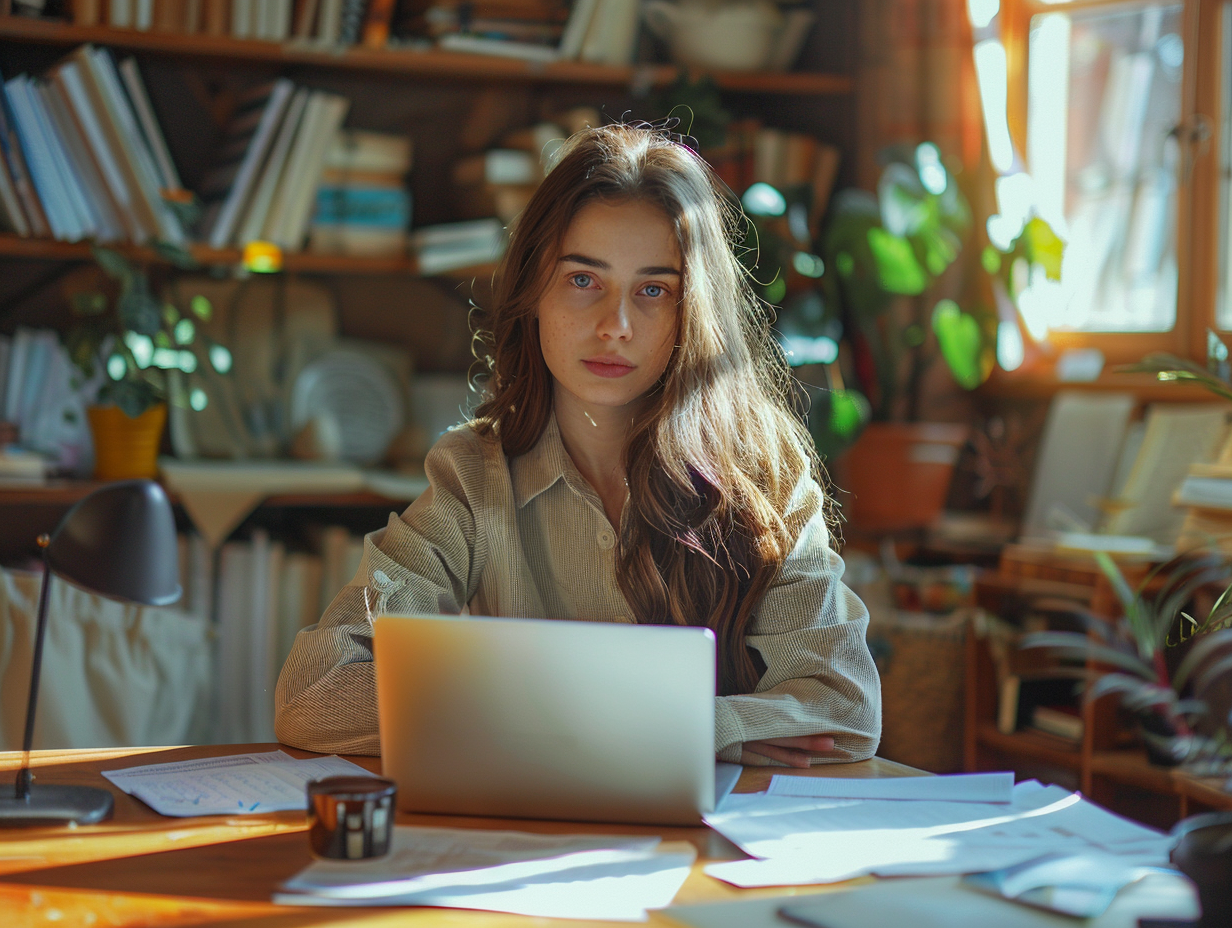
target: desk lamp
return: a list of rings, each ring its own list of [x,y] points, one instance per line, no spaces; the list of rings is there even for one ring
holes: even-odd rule
[[[33,785],[29,766],[52,573],[104,597],[150,605],[168,605],[180,599],[177,540],[171,504],[159,484],[144,479],[110,483],[82,499],[70,509],[53,533],[38,538],[44,562],[23,743],[23,761],[12,796],[0,795],[0,827],[94,823],[109,817],[113,808],[112,794],[103,788],[66,785]]]

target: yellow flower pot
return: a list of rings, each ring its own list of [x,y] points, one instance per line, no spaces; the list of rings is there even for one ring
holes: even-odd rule
[[[94,477],[99,480],[118,480],[156,477],[157,471],[157,459],[163,430],[167,416],[166,404],[157,404],[136,418],[131,418],[117,406],[92,406],[86,410],[93,438],[95,454]]]

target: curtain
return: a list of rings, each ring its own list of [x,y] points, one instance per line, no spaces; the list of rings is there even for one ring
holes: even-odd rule
[[[97,597],[56,577],[52,587],[34,739],[34,748],[73,748],[190,743],[201,740],[208,727],[211,660],[207,621],[201,616],[174,608],[137,606]],[[4,569],[0,573],[0,750],[19,750],[23,738],[41,574]]]

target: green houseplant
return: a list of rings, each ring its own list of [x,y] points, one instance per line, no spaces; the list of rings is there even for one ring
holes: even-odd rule
[[[219,374],[230,370],[231,357],[225,346],[207,341],[198,334],[196,320],[209,321],[213,308],[203,296],[192,296],[182,305],[156,297],[147,268],[115,250],[95,245],[91,252],[108,285],[79,289],[69,297],[75,323],[65,335],[66,350],[83,379],[92,380],[100,368],[105,373],[93,404],[87,410],[95,448],[95,476],[99,479],[123,479],[154,476],[157,472],[157,454],[170,400],[203,409],[207,397],[198,390],[184,397],[176,388],[178,375],[195,371],[201,363],[209,363]],[[177,249],[160,249],[174,266],[185,269],[197,267],[190,255]]]
[[[1122,614],[1113,620],[1072,604],[1055,604],[1053,609],[1073,615],[1087,631],[1047,631],[1027,635],[1020,644],[1023,649],[1045,649],[1055,661],[1056,672],[1077,679],[1087,701],[1114,695],[1136,721],[1152,762],[1163,765],[1187,763],[1204,770],[1232,768],[1232,745],[1228,701],[1224,692],[1232,672],[1232,563],[1219,551],[1191,551],[1151,570],[1137,587],[1132,587],[1114,560],[1104,551],[1094,555],[1117,598]],[[1200,620],[1187,611],[1203,590],[1222,589]]]

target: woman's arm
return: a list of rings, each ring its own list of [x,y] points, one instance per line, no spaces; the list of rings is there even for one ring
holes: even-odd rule
[[[810,480],[798,493],[799,516],[807,521],[775,581],[757,609],[745,642],[759,652],[767,668],[754,694],[720,697],[716,706],[716,744],[720,759],[748,763],[790,763],[810,757],[825,762],[862,760],[874,754],[881,734],[880,679],[865,640],[868,617],[864,605],[841,581],[843,562],[830,547],[820,488]],[[833,748],[827,751],[821,742],[800,739],[820,735],[833,737]]]
[[[280,674],[275,694],[275,731],[279,741],[312,751],[380,754],[370,616],[386,612],[458,614],[473,595],[484,555],[475,513],[483,493],[485,459],[477,437],[467,428],[446,434],[429,453],[425,466],[430,488],[399,517],[391,514],[388,526],[365,537],[363,558],[355,577],[334,599],[319,622],[300,631]]]

